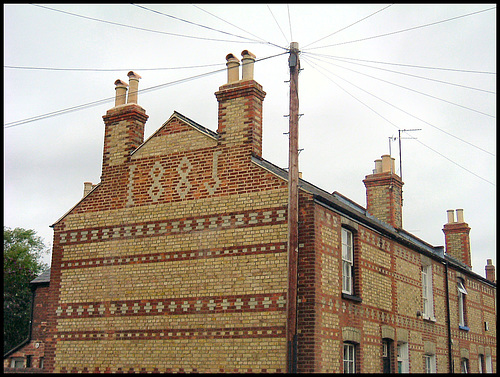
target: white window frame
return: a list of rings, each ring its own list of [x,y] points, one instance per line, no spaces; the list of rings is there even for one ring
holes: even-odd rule
[[[469,373],[468,366],[468,359],[464,358],[463,357],[460,361],[460,369],[461,373]]]
[[[489,354],[485,355],[485,361],[486,373],[492,373],[492,359],[491,355],[487,355]]]
[[[19,357],[15,357],[11,359],[11,368],[24,368],[25,366],[24,362],[24,358]],[[19,363],[21,363],[20,367],[15,365]]]
[[[353,268],[354,262],[354,237],[353,232],[345,228],[341,228],[342,250],[342,292],[350,295],[354,294]]]
[[[478,371],[479,373],[483,373],[485,369],[485,358],[484,354],[478,354]]]
[[[460,278],[457,282],[458,295],[458,299],[459,321],[459,326],[465,327],[466,325],[465,304],[465,296],[467,295],[467,291],[464,286],[464,283]]]
[[[435,321],[434,313],[433,290],[433,282],[432,265],[426,265],[421,267],[422,279],[422,288],[423,310],[423,318],[430,320]]]
[[[436,356],[433,354],[426,354],[424,355],[425,367],[425,373],[436,373]]]
[[[398,371],[401,373],[409,373],[409,354],[408,343],[406,342],[398,342],[397,347],[397,355]]]
[[[346,373],[356,373],[356,348],[355,344],[351,343],[343,343],[343,372]]]

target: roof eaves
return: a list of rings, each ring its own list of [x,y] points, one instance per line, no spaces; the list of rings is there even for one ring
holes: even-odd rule
[[[50,277],[51,269],[49,268],[44,271],[41,274],[31,281],[30,280],[30,284],[38,284],[49,283],[50,281]]]

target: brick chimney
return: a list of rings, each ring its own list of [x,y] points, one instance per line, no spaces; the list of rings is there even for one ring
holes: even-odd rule
[[[240,62],[232,53],[226,56],[227,64],[227,83],[219,87],[219,91],[215,93],[219,105],[218,116],[218,131],[220,144],[225,146],[242,148],[243,151],[260,158],[262,157],[262,104],[266,94],[263,90],[261,85],[256,82],[253,77],[255,56],[247,50],[242,51],[242,80],[239,79],[240,75],[239,72]]]
[[[394,163],[394,159],[389,155],[384,155],[379,159],[375,160],[375,168],[372,175],[367,175],[363,181],[366,187],[367,211],[377,218],[391,225],[396,228],[402,228],[402,189],[403,183],[400,177],[395,174]]]
[[[121,165],[126,162],[131,152],[143,143],[144,139],[144,130],[145,124],[148,118],[143,108],[137,104],[138,83],[140,76],[131,71],[128,73],[129,81],[129,85],[120,80],[115,81],[116,96],[115,99],[115,106],[107,111],[103,118],[105,125],[104,146],[103,155],[102,178],[105,179],[107,171],[113,167]],[[127,86],[129,86],[128,100],[125,101],[127,90]]]
[[[487,263],[485,267],[486,279],[494,283],[496,283],[496,278],[495,267],[492,263],[492,261],[491,259],[487,259]]]
[[[472,267],[471,263],[470,244],[469,234],[470,230],[468,224],[464,222],[463,209],[456,209],[457,218],[455,222],[455,210],[448,210],[447,213],[448,222],[444,226],[443,230],[445,237],[446,253],[461,262],[470,267]]]

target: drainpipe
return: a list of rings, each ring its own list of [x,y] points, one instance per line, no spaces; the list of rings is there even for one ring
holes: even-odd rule
[[[445,268],[445,282],[446,304],[447,325],[448,341],[448,353],[449,369],[449,373],[454,373],[453,369],[452,346],[451,330],[450,315],[450,302],[449,293],[448,270],[448,261],[444,260]]]

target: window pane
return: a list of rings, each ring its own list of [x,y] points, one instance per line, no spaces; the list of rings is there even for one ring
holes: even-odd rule
[[[398,343],[398,349],[397,347],[398,354],[397,358],[398,362],[398,368],[400,373],[409,373],[409,362],[408,347],[408,343],[404,342],[400,342],[402,343]]]
[[[352,294],[352,264],[348,262],[343,261],[343,283],[342,290],[348,294]]]
[[[342,228],[342,257],[343,259],[348,261],[352,261],[352,252],[353,242],[352,233],[346,229]]]
[[[459,312],[459,322],[460,326],[465,326],[465,315],[464,308],[465,310],[464,301],[464,295],[460,293],[459,294],[458,300]]]
[[[466,295],[467,294],[467,290],[466,290],[462,281],[460,279],[457,283],[457,287],[459,292]]]
[[[344,368],[344,373],[355,373],[355,346],[351,344],[344,344],[344,358],[343,362]]]

